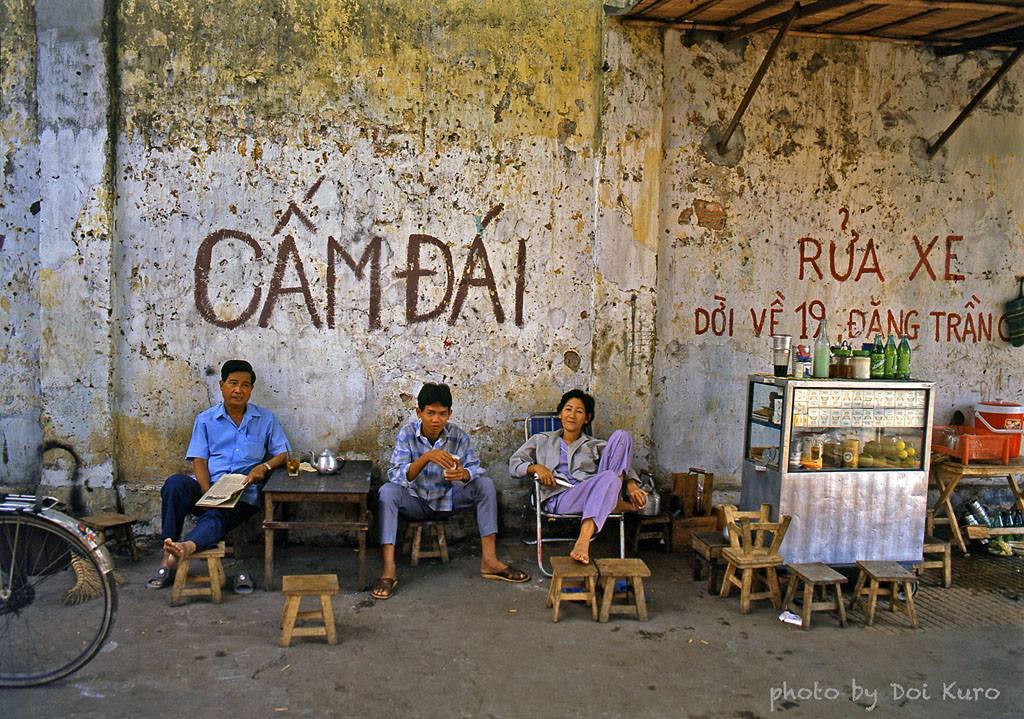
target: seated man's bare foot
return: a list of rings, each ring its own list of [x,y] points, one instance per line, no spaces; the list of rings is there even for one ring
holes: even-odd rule
[[[576,561],[585,564],[590,564],[589,549],[589,542],[582,543],[578,541],[570,553],[570,557]]]
[[[190,555],[196,551],[196,547],[195,543],[191,541],[175,542],[168,538],[164,542],[164,551],[179,559],[187,559]]]

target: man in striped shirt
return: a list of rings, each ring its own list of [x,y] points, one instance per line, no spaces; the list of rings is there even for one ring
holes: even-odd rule
[[[496,556],[497,499],[494,485],[473,449],[468,434],[456,425],[449,423],[452,405],[451,391],[446,384],[425,383],[417,396],[417,419],[400,430],[391,459],[387,483],[380,488],[378,512],[380,526],[383,566],[381,576],[374,582],[371,592],[374,599],[389,599],[398,584],[394,553],[399,513],[414,521],[443,521],[459,510],[475,507],[482,548],[481,573],[482,578],[519,583],[529,581],[529,575],[500,561]]]

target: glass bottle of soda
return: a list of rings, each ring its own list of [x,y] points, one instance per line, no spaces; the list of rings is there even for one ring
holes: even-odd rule
[[[884,351],[884,379],[895,379],[897,367],[897,347],[892,334],[889,334]]]
[[[897,351],[897,356],[896,379],[907,380],[911,379],[911,349],[907,337],[903,336],[899,344]]]
[[[881,334],[876,334],[874,343],[871,350],[871,354],[870,375],[872,379],[881,379],[885,377],[884,371],[885,361],[885,350]]]

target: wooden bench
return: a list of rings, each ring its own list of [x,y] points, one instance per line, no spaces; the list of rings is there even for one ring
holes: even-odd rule
[[[915,576],[896,562],[878,561],[856,561],[860,571],[850,602],[851,610],[863,595],[868,595],[868,604],[866,622],[868,626],[873,624],[878,597],[888,597],[891,611],[895,612],[898,591],[901,586],[904,593],[903,606],[913,627],[918,628],[912,593],[912,584],[915,580]]]
[[[951,543],[931,536],[925,536],[922,555],[942,555],[937,559],[929,559],[925,558],[915,566],[915,572],[919,577],[926,569],[941,569],[943,573],[943,586],[949,588],[952,583],[951,552]]]
[[[706,567],[708,574],[707,590],[709,594],[718,592],[719,588],[716,582],[718,571],[721,566],[722,550],[731,544],[721,532],[698,532],[693,535],[692,542],[692,547],[694,551],[693,568],[693,581],[701,581],[702,569]]]
[[[787,568],[791,574],[783,603],[783,609],[789,610],[794,601],[799,585],[803,583],[802,606],[800,613],[802,629],[806,630],[810,628],[812,611],[835,611],[841,627],[846,627],[846,615],[841,585],[847,581],[846,577],[822,563],[788,564]],[[827,593],[830,586],[834,589],[834,599],[826,601],[815,601],[814,596],[816,589],[820,587]],[[794,606],[793,613],[797,613]]]
[[[95,530],[98,542],[109,546],[111,543],[124,544],[128,549],[133,561],[139,561],[139,551],[134,538],[133,525],[137,520],[127,515],[110,512],[82,517],[80,521]]]
[[[591,609],[592,618],[598,621],[597,584],[598,571],[594,564],[582,564],[567,556],[556,556],[551,558],[552,576],[547,599],[547,606],[552,608],[552,622],[558,622],[561,601],[585,602]]]
[[[170,598],[170,605],[175,606],[185,597],[210,597],[213,603],[218,604],[222,601],[221,589],[226,582],[222,561],[225,554],[225,544],[222,540],[215,547],[194,553],[187,558],[178,560]],[[196,561],[206,561],[206,573],[190,576],[189,571],[191,563]]]
[[[414,567],[418,565],[419,561],[426,558],[440,558],[443,564],[449,562],[449,556],[445,532],[445,526],[443,521],[408,521],[406,529],[403,547],[403,553],[410,555],[410,565]],[[423,529],[433,532],[431,549],[422,549]]]
[[[280,646],[288,647],[295,636],[324,636],[328,644],[333,645],[337,643],[336,628],[333,611],[332,598],[339,590],[339,583],[336,574],[323,574],[319,575],[285,575],[282,580],[282,591],[286,598],[281,624]],[[300,611],[301,599],[306,596],[314,596],[319,598],[320,610]],[[319,620],[321,624],[317,626],[295,627],[297,620]]]
[[[622,614],[635,615],[640,621],[647,621],[648,616],[643,582],[643,578],[650,576],[650,570],[642,560],[633,558],[623,559],[598,559],[594,562],[600,575],[601,593],[601,601],[598,619],[601,622],[607,622],[611,614]],[[616,579],[623,578],[628,582],[626,590],[621,592],[615,592]],[[614,604],[612,600],[626,600],[622,603]]]

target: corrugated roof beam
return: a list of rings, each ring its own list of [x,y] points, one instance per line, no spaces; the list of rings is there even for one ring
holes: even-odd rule
[[[719,154],[724,155],[731,137],[770,65],[777,53],[782,41],[799,12],[800,7],[798,3],[795,3],[784,19],[781,27],[755,75],[742,100],[740,105],[729,124],[723,136],[716,145]]]
[[[721,38],[721,42],[729,42],[768,28],[776,26],[792,15],[792,19],[802,18],[848,5],[862,2],[862,0],[818,0],[820,1],[802,8],[797,2],[793,9],[784,13],[780,13],[760,21],[723,34]]]
[[[927,151],[929,157],[939,150],[949,138],[991,90],[1019,59],[1024,52],[1024,45],[1021,45],[1007,58],[994,75],[979,91],[958,116],[934,143],[928,146]]]

